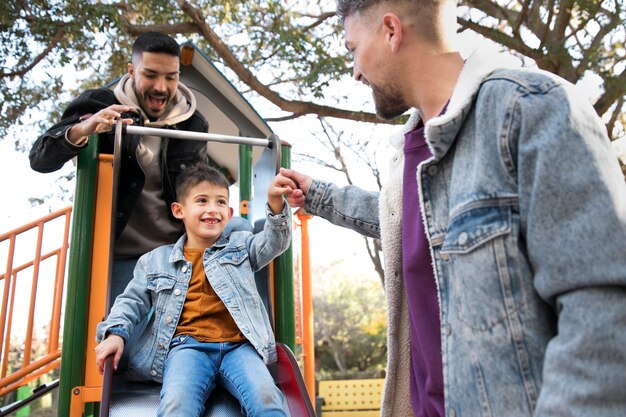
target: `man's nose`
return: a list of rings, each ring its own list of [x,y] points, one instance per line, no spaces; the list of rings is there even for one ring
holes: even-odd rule
[[[353,70],[353,78],[357,81],[362,81],[363,74],[362,73],[358,68],[356,65],[354,65]]]
[[[167,85],[166,81],[164,77],[157,77],[154,83],[154,89],[160,92],[164,92],[167,91]]]

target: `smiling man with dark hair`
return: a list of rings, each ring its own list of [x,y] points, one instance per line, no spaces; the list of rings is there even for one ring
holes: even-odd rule
[[[118,82],[114,89],[102,88],[85,91],[66,108],[60,121],[38,138],[30,152],[31,167],[38,172],[51,172],[59,169],[87,145],[90,135],[100,133],[100,152],[113,153],[113,127],[119,120],[127,124],[136,123],[144,126],[201,132],[208,132],[208,123],[196,108],[196,100],[191,90],[179,81],[180,67],[180,49],[176,41],[166,34],[155,32],[141,34],[134,42],[132,56],[127,72]],[[174,140],[153,136],[127,135],[123,140],[119,187],[117,201],[113,297],[121,292],[132,277],[132,271],[139,256],[159,246],[175,242],[182,231],[182,224],[172,216],[169,207],[175,199],[174,185],[178,175],[185,167],[197,162],[212,162],[208,154],[210,148],[206,141]]]

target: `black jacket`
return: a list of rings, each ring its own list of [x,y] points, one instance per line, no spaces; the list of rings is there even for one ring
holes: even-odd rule
[[[104,88],[84,92],[70,104],[64,112],[60,121],[38,138],[31,149],[29,156],[31,168],[39,172],[46,173],[58,170],[68,161],[78,154],[82,148],[71,144],[65,138],[66,131],[79,121],[80,117],[86,114],[94,114],[100,110],[114,104],[120,104],[111,90]],[[122,141],[122,160],[117,200],[116,237],[120,236],[130,217],[145,183],[145,176],[136,158],[136,149],[141,138],[137,135],[127,135]],[[164,197],[168,206],[175,200],[175,185],[178,174],[187,166],[199,161],[203,161],[216,165],[206,154],[206,141],[180,140],[163,138],[161,154],[161,177]],[[179,130],[202,132],[208,132],[208,122],[197,110],[190,118],[168,128]],[[114,135],[112,131],[100,135],[99,153],[113,154]],[[131,114],[123,117],[133,117],[136,124],[139,120]]]

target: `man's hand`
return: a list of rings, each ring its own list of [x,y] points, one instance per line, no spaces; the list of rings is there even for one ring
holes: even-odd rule
[[[90,134],[106,132],[111,130],[119,119],[125,124],[132,124],[133,120],[129,118],[121,119],[123,112],[135,111],[131,107],[123,105],[112,105],[92,115],[84,115],[81,121],[70,128],[67,134],[67,139],[72,143],[76,145],[84,144]]]
[[[112,354],[114,355],[113,364],[114,370],[117,370],[118,365],[124,349],[124,339],[118,335],[109,334],[106,339],[101,342],[95,349],[96,357],[96,363],[99,373],[103,374],[105,358]]]
[[[291,207],[296,208],[303,207],[305,202],[306,195],[313,180],[310,176],[303,174],[291,169],[281,168],[279,175],[291,181],[293,188],[292,193],[286,193],[285,196],[287,201]]]
[[[283,175],[283,167],[276,176],[270,185],[267,193],[268,203],[273,213],[276,214],[281,213],[284,206],[284,202],[283,197],[291,198],[295,198],[302,195],[302,191],[297,187],[297,183],[291,179]]]

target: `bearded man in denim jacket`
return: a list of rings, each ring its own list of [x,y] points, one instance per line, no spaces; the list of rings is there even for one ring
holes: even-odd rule
[[[354,78],[371,87],[378,115],[389,120],[413,108],[408,124],[390,142],[396,150],[388,180],[379,194],[350,186],[342,188],[291,170],[282,173],[298,182],[301,193],[287,198],[290,204],[371,237],[381,237],[385,261],[385,285],[388,313],[388,353],[387,376],[382,403],[382,416],[466,416],[525,417],[536,416],[623,417],[626,412],[626,185],[604,126],[587,99],[576,94],[575,87],[557,76],[538,70],[506,68],[505,59],[478,50],[464,60],[453,46],[456,24],[454,1],[338,0],[338,13],[346,28],[345,45],[354,55]]]

